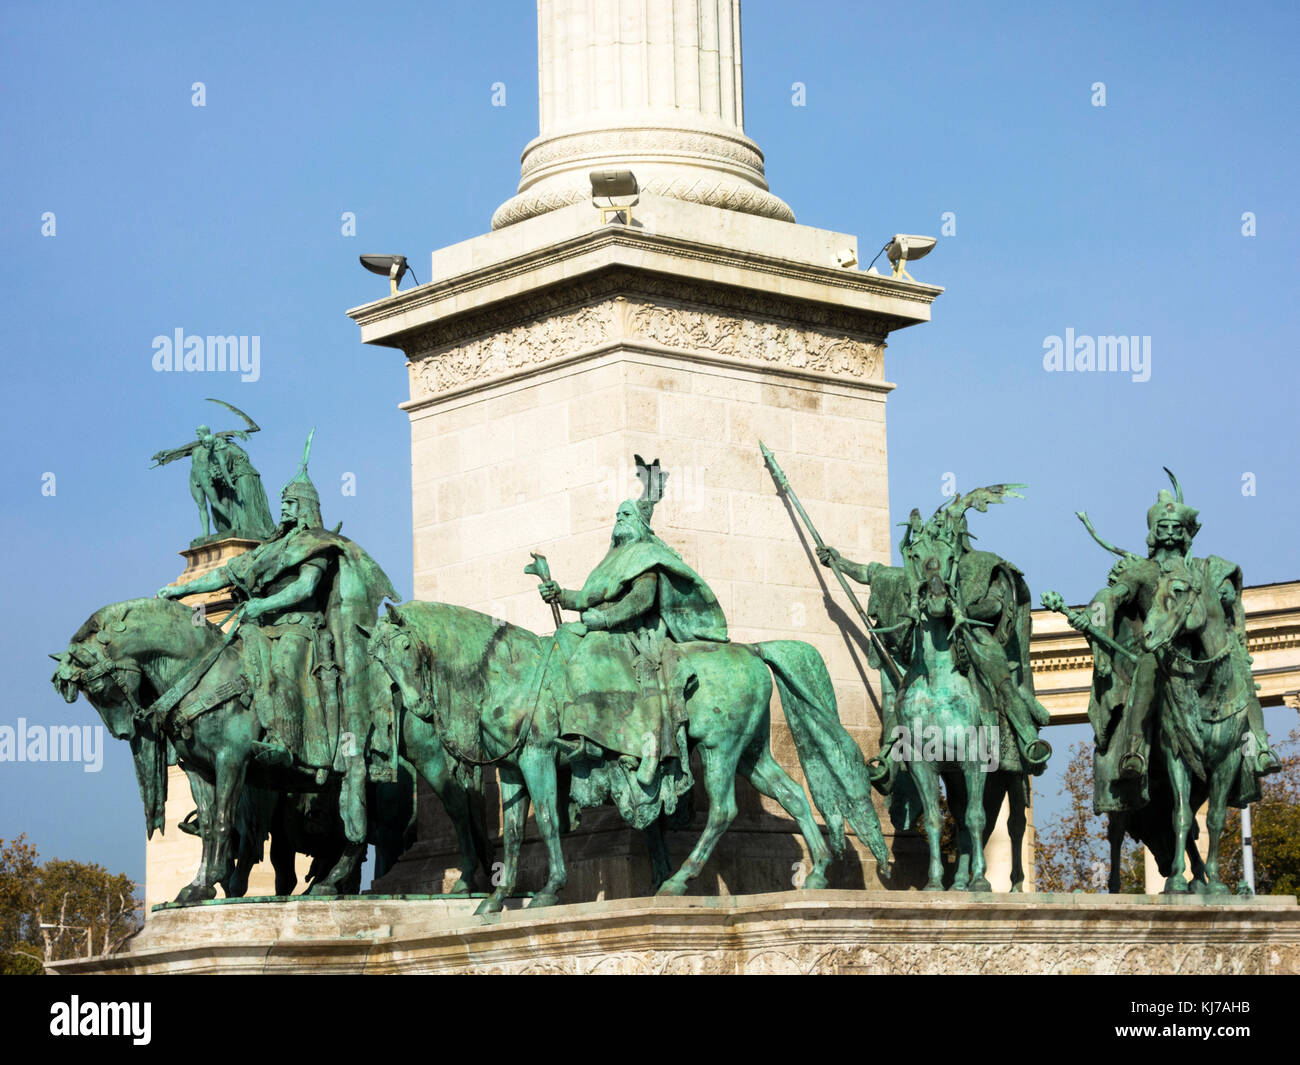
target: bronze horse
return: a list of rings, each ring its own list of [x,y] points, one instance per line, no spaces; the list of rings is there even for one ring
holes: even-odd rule
[[[203,853],[195,878],[177,896],[178,903],[213,899],[218,884],[234,876],[240,799],[250,785],[276,793],[326,795],[336,818],[341,772],[312,772],[256,757],[266,733],[249,699],[239,636],[231,638],[206,620],[196,624],[191,609],[173,600],[135,599],[101,608],[79,628],[65,651],[52,657],[59,663],[51,682],[69,704],[85,693],[113,736],[131,744],[149,835],[163,827],[168,763],[177,760],[188,774],[198,806]],[[454,890],[466,893],[477,866],[487,870],[490,852],[481,822],[475,823],[466,791],[438,746],[403,748],[401,753],[439,794],[458,830],[463,877]],[[310,888],[313,894],[336,894],[353,885],[366,844],[348,843],[338,848],[331,868]],[[189,691],[167,712],[161,714],[151,708],[176,685]],[[377,706],[392,695],[377,669],[371,695]],[[372,783],[369,810],[377,808]],[[211,659],[196,679],[191,672]]]

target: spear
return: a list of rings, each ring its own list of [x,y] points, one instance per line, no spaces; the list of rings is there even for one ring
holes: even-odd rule
[[[861,620],[881,661],[886,665],[896,687],[901,688],[904,681],[903,674],[885,647],[877,631],[871,624],[864,609],[841,570],[837,557],[833,553],[830,558],[830,566]],[[760,449],[777,485],[790,501],[811,535],[817,547],[822,548],[825,544],[791,487],[787,478],[777,462],[773,453],[760,441]]]

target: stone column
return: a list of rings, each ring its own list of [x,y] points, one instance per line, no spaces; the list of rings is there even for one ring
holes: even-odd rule
[[[633,170],[643,192],[792,221],[791,209],[767,191],[761,150],[744,134],[739,0],[538,0],[540,135],[524,148],[519,194],[501,206],[492,219],[494,229],[570,204],[590,200],[589,171],[608,168]]]

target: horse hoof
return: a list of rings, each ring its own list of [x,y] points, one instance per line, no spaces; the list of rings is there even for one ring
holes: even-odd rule
[[[970,892],[988,893],[992,891],[991,884],[985,877],[982,876],[972,881],[969,888]]]
[[[1202,885],[1198,880],[1196,884],[1199,888],[1199,893],[1203,893],[1208,892],[1208,894],[1218,896],[1231,894],[1229,887],[1220,880],[1215,880],[1206,885]]]
[[[1180,895],[1189,893],[1189,889],[1187,883],[1181,877],[1175,876],[1167,878],[1163,894]]]
[[[944,890],[941,880],[932,880],[928,882],[923,890],[928,891],[938,891],[940,892]]]
[[[178,894],[175,901],[182,904],[192,904],[216,898],[216,886],[191,883],[182,889]]]
[[[1010,889],[1011,893],[1024,893],[1024,888],[1022,883],[1017,883],[1012,885]]]
[[[500,892],[494,892],[482,901],[475,911],[475,915],[485,915],[499,912],[503,909],[504,897]]]
[[[951,891],[965,891],[969,890],[968,881],[961,880],[957,880],[947,889]]]
[[[450,890],[449,894],[456,895],[469,895],[472,890],[470,885],[462,878],[457,880]]]
[[[813,872],[808,875],[801,886],[801,890],[825,890],[828,886],[828,882],[825,876],[817,872]]]
[[[687,890],[687,883],[674,877],[664,883],[656,893],[656,896],[684,896]]]
[[[539,908],[558,905],[559,901],[558,894],[550,892],[543,891],[535,894],[529,903],[527,908]]]
[[[319,882],[312,885],[308,892],[309,895],[319,897],[333,897],[339,894],[338,888],[334,885],[326,882]]]

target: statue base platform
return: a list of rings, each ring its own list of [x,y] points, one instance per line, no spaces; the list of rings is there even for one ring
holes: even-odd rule
[[[1300,974],[1300,910],[1295,897],[1233,897],[940,893],[830,890],[741,896],[625,899],[474,916],[480,897],[448,896],[246,899],[156,909],[124,953],[55,963],[50,971],[71,974],[355,973],[786,974]]]

